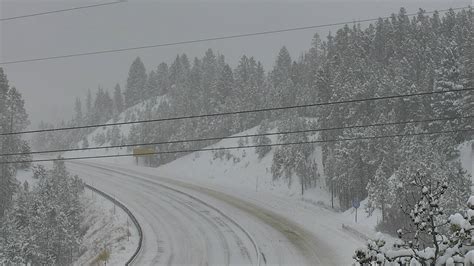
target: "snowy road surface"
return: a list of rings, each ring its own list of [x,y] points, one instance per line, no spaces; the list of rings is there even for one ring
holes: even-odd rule
[[[88,183],[109,194],[114,196],[128,207],[138,219],[144,230],[144,243],[142,251],[136,261],[136,265],[155,265],[160,264],[169,265],[182,264],[205,265],[211,264],[218,265],[256,265],[260,258],[260,265],[272,264],[281,265],[340,265],[334,250],[323,242],[318,240],[314,234],[283,216],[250,201],[223,193],[214,189],[208,188],[121,167],[117,165],[75,162],[67,164],[68,168]]]

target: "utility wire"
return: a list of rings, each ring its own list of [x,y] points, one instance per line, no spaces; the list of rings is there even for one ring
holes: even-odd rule
[[[247,33],[232,35],[226,35],[217,37],[213,37],[189,40],[175,42],[163,43],[139,46],[123,48],[111,49],[68,54],[53,56],[41,57],[0,62],[0,65],[6,65],[30,62],[51,60],[58,59],[93,55],[122,52],[126,51],[165,47],[172,46],[205,42],[239,38],[265,35],[304,30],[349,24],[356,23],[376,21],[380,19],[388,19],[390,16],[385,17],[373,18],[354,21],[349,21],[334,23],[316,25],[282,29],[263,31],[259,32]],[[424,14],[429,14],[437,12],[445,12],[451,10],[461,10],[471,7],[462,7],[446,9],[435,11],[424,12]],[[406,16],[414,16],[418,13],[410,13]]]
[[[117,1],[111,2],[82,6],[70,8],[48,11],[43,12],[17,16],[4,18],[0,18],[0,22],[9,21],[13,20],[26,18],[31,17],[47,15],[55,13],[67,12],[72,11],[83,9],[92,8],[117,4],[125,2],[125,0],[121,0]]]
[[[206,114],[193,115],[173,117],[142,120],[123,122],[110,123],[68,127],[32,130],[13,132],[6,132],[0,133],[0,136],[4,136],[24,134],[39,133],[82,129],[102,127],[118,126],[123,125],[136,124],[156,122],[171,121],[219,116],[234,115],[252,113],[272,111],[304,108],[324,106],[342,104],[391,99],[404,98],[422,96],[443,94],[453,92],[455,93],[467,91],[473,91],[474,87],[468,88],[448,90],[416,93],[408,94],[393,95],[378,97],[344,100],[329,102],[307,104],[278,107],[264,108],[260,109],[244,110],[227,112]]]
[[[195,142],[212,141],[216,140],[233,139],[266,136],[282,135],[315,132],[349,129],[365,128],[370,127],[388,126],[408,124],[419,123],[424,123],[464,119],[474,118],[474,114],[473,116],[459,117],[452,117],[416,120],[402,121],[382,123],[377,123],[362,125],[357,125],[333,127],[325,128],[288,131],[269,133],[238,135],[214,137],[192,139],[168,141],[145,143],[126,144],[95,147],[78,148],[62,149],[39,151],[25,152],[4,154],[0,154],[0,157],[5,156],[16,156],[40,154],[53,153],[80,151],[94,150],[118,148],[159,145]]]
[[[240,146],[218,147],[212,148],[192,149],[169,151],[164,151],[145,153],[139,155],[141,156],[150,155],[169,154],[186,153],[208,151],[212,151],[229,150],[249,148],[265,147],[282,146],[295,145],[310,144],[321,143],[336,142],[347,141],[368,140],[388,138],[408,137],[433,135],[446,134],[458,132],[465,132],[474,131],[473,127],[468,129],[458,129],[446,131],[424,132],[417,133],[399,134],[374,136],[350,138],[346,138],[323,140],[319,140],[295,142],[268,144],[254,145]],[[87,159],[114,158],[112,157],[130,157],[135,155],[133,154],[121,154],[111,155],[93,156],[56,158],[50,159],[34,159],[30,160],[8,161],[0,162],[0,164],[7,164],[30,163],[36,162],[57,161],[63,161]]]

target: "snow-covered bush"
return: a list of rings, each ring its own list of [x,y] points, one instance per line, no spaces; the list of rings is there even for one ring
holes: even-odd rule
[[[272,143],[268,136],[262,135],[264,136],[255,136],[253,139],[254,144],[258,146],[256,148],[255,146],[255,151],[258,156],[259,159],[262,159],[267,154],[271,151],[271,146],[266,146]],[[268,123],[264,121],[257,131],[258,134],[263,134],[267,133],[268,127]]]
[[[399,159],[396,168],[391,167],[387,160],[383,160],[376,172],[374,178],[370,180],[367,186],[369,201],[382,211],[383,215],[382,219],[376,229],[394,235],[400,225],[409,222],[409,217],[402,212],[401,205],[405,209],[411,208],[421,195],[421,191],[413,183],[414,176],[419,175],[428,178],[433,183],[439,182],[441,183],[446,182],[448,185],[443,201],[440,203],[446,214],[452,214],[458,211],[470,194],[470,178],[463,169],[459,161],[449,156],[453,151],[455,146],[450,136],[445,136],[434,139],[430,138],[408,139],[401,141],[400,150],[398,155]]]
[[[433,180],[427,176],[416,174],[412,180],[412,186],[416,188],[420,195],[418,200],[411,205],[411,209],[403,209],[403,212],[410,218],[410,223],[406,228],[397,230],[399,238],[392,246],[388,246],[380,234],[376,239],[368,241],[367,246],[355,251],[354,259],[361,265],[408,265],[412,266],[431,265],[474,265],[474,196],[470,197],[467,203],[467,208],[464,212],[447,215],[440,203],[445,200],[448,183]]]

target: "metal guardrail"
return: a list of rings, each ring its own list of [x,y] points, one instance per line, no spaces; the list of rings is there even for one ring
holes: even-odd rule
[[[261,265],[262,253],[256,241],[250,233],[240,224],[234,219],[219,209],[208,203],[190,194],[159,182],[148,180],[146,181],[151,182],[164,188],[186,196],[212,209],[220,214],[226,218],[232,223],[240,229],[241,229],[244,234],[248,237],[254,247],[257,257],[257,261],[256,265],[259,266]],[[95,165],[88,164],[89,167],[92,167],[122,174],[124,174],[123,171],[114,170]],[[128,261],[133,262],[133,258]],[[140,241],[139,247],[142,245]],[[130,175],[130,173],[126,173],[126,174]],[[107,197],[111,197],[108,194]],[[140,178],[144,180],[141,176]],[[141,174],[144,175],[146,174]],[[128,265],[130,264],[125,264]]]
[[[342,225],[342,229],[361,239],[365,241],[367,241],[371,238],[357,230],[351,226],[343,224]]]
[[[85,184],[85,187],[91,190],[107,199],[111,201],[122,209],[130,218],[134,224],[137,229],[139,236],[139,242],[137,247],[134,253],[133,254],[125,264],[127,266],[132,264],[137,257],[140,252],[142,247],[143,237],[143,232],[141,227],[138,221],[131,211],[123,204],[111,196],[102,191],[98,190],[98,189],[87,184]]]

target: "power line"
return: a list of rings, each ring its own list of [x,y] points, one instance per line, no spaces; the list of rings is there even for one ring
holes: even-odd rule
[[[67,12],[72,11],[83,9],[92,8],[111,5],[126,2],[126,0],[121,0],[117,1],[111,2],[96,4],[76,7],[64,9],[55,10],[36,13],[24,15],[14,16],[15,17],[0,18],[0,22],[8,21],[25,18],[38,16],[47,15],[55,13]]]
[[[123,125],[157,122],[172,121],[190,119],[221,116],[252,113],[272,111],[294,109],[325,106],[332,105],[352,103],[371,101],[392,99],[413,97],[431,95],[443,94],[453,92],[455,93],[474,90],[474,86],[473,88],[468,88],[449,90],[416,93],[395,95],[357,99],[344,100],[329,102],[307,104],[278,107],[265,108],[259,109],[245,110],[226,112],[185,116],[162,118],[153,119],[111,123],[67,127],[31,130],[15,132],[6,132],[0,133],[0,136],[16,135],[23,134],[40,133],[57,131],[61,131],[82,129],[102,127],[118,126]]]
[[[42,57],[10,61],[0,62],[0,65],[5,65],[23,63],[29,62],[42,61],[66,58],[112,53],[122,52],[126,51],[146,49],[164,47],[205,42],[239,38],[257,36],[287,32],[298,31],[326,27],[344,25],[354,23],[356,23],[376,21],[380,19],[388,19],[390,16],[366,19],[355,21],[349,21],[333,23],[299,27],[264,31],[222,36],[174,42],[154,44],[132,47],[112,49],[78,53],[67,54],[55,56]],[[437,12],[445,12],[451,10],[462,10],[470,7],[457,7],[459,8],[442,9],[444,10],[424,12],[425,14],[429,14]],[[416,13],[411,13],[406,16],[413,16],[418,14]]]
[[[199,142],[219,140],[230,139],[246,138],[264,136],[285,135],[290,134],[294,134],[327,131],[349,129],[365,128],[369,127],[388,126],[408,124],[419,123],[424,123],[464,119],[474,118],[474,116],[468,116],[464,117],[452,117],[440,118],[417,120],[401,121],[382,123],[377,123],[362,125],[358,125],[334,127],[314,129],[297,130],[293,131],[288,131],[269,133],[238,135],[202,138],[182,140],[166,141],[146,143],[142,143],[126,144],[95,147],[75,148],[38,151],[3,154],[0,154],[0,157],[5,156],[15,156],[39,154],[54,153],[81,151],[94,150],[118,148],[159,145],[184,143],[193,142]]]
[[[374,136],[351,138],[347,138],[323,140],[306,141],[296,142],[281,143],[269,144],[253,145],[241,146],[219,147],[213,148],[191,149],[170,151],[166,151],[145,153],[141,154],[141,156],[150,155],[169,154],[186,153],[207,151],[211,151],[228,150],[249,148],[266,147],[280,146],[297,145],[310,144],[334,142],[348,141],[367,140],[389,138],[406,137],[421,136],[445,134],[459,132],[463,132],[474,131],[473,127],[468,129],[459,129],[446,131],[426,132],[402,134],[385,135],[379,136]],[[30,160],[10,161],[0,162],[0,164],[7,164],[30,163],[36,162],[57,161],[63,161],[87,159],[114,158],[112,157],[130,157],[135,155],[133,154],[117,154],[115,155],[111,155],[93,156],[57,158],[53,159],[36,159]]]

